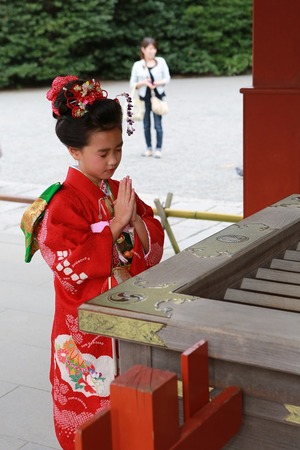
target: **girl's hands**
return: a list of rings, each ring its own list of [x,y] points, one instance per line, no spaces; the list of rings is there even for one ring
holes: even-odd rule
[[[137,215],[136,208],[136,202],[134,202],[134,206],[132,214],[130,221],[131,226],[134,226],[134,224],[137,220],[139,216]]]
[[[123,228],[130,223],[133,214],[136,210],[135,193],[132,187],[132,182],[131,177],[127,176],[121,180],[119,184],[118,196],[114,203],[114,209],[115,213],[114,222],[117,222]]]
[[[142,244],[145,253],[148,253],[149,249],[149,241],[147,231],[143,221],[139,215],[137,214],[135,192],[132,186],[132,182],[131,177],[127,176],[121,180],[119,184],[118,196],[114,203],[114,220],[110,224],[111,231],[113,236],[113,242],[116,242],[122,231],[129,223],[132,227],[133,226]]]

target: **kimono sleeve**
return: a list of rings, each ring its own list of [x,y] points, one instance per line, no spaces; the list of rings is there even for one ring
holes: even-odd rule
[[[160,221],[154,218],[153,209],[142,201],[138,196],[137,198],[137,212],[140,216],[144,222],[147,231],[149,242],[149,250],[147,254],[144,253],[141,243],[136,234],[135,233],[134,255],[138,254],[141,260],[143,257],[145,269],[153,266],[159,263],[161,259],[163,254],[164,236],[164,231],[160,222]],[[137,261],[133,260],[133,264]]]
[[[91,229],[91,218],[87,217],[79,201],[58,195],[49,206],[45,213],[38,236],[39,246],[43,257],[52,270],[63,283],[74,284],[82,283],[88,279],[107,278],[110,274],[113,248],[111,231],[109,226],[106,226],[101,233],[93,233]]]

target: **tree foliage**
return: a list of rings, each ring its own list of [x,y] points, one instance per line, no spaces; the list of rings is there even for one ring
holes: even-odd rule
[[[252,0],[175,0],[170,1],[149,0],[145,3],[138,0],[29,0],[15,0],[11,2],[0,0],[0,88],[42,84],[49,83],[56,75],[70,73],[84,76],[95,75],[108,79],[129,79],[132,62],[139,59],[139,45],[144,36],[154,36],[159,44],[159,54],[165,57],[173,75],[233,75],[247,72],[251,68],[252,50]]]

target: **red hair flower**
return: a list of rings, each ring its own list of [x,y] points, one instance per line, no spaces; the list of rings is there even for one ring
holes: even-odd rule
[[[89,80],[82,84],[75,84],[70,90],[66,90],[65,94],[67,102],[67,106],[72,110],[72,116],[76,118],[81,117],[88,111],[88,105],[92,105],[96,100],[100,100],[104,99],[108,97],[108,92],[102,89],[99,81]],[[71,92],[71,95],[66,94]]]
[[[52,102],[52,109],[55,114],[59,116],[60,115],[58,110],[57,109],[54,105],[54,104],[59,93],[64,86],[69,82],[78,79],[78,77],[72,75],[69,75],[65,76],[59,76],[57,77],[53,80],[51,89],[47,91],[46,98]]]

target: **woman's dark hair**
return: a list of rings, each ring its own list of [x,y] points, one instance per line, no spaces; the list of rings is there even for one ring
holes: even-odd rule
[[[77,148],[81,148],[87,145],[91,136],[94,132],[110,130],[116,128],[122,129],[122,108],[118,101],[106,98],[95,101],[92,105],[88,105],[88,111],[81,117],[75,119],[72,115],[72,111],[67,105],[68,89],[72,88],[74,84],[82,84],[86,81],[81,79],[72,81],[65,85],[66,89],[62,89],[55,101],[55,106],[59,112],[59,116],[53,112],[53,116],[57,119],[55,130],[60,141],[67,146]]]
[[[142,41],[141,42],[141,48],[145,48],[149,45],[153,45],[157,50],[157,44],[154,38],[150,37],[144,37]],[[142,60],[144,57],[144,56],[142,52],[141,53]]]

